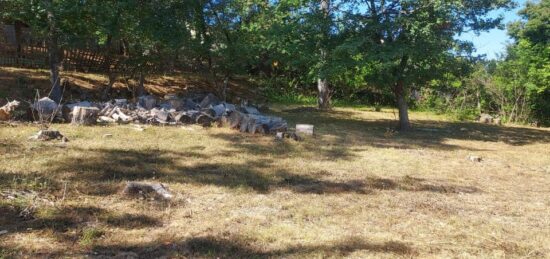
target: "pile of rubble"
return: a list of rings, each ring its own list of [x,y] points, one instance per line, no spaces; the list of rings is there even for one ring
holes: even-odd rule
[[[215,95],[209,94],[202,98],[181,98],[174,95],[168,95],[162,100],[150,95],[140,97],[137,103],[132,103],[125,99],[117,99],[103,103],[94,103],[86,101],[59,106],[48,98],[43,98],[34,103],[32,107],[36,114],[40,114],[41,119],[51,117],[56,117],[70,123],[81,125],[92,125],[98,123],[132,123],[165,125],[198,124],[206,127],[215,124],[219,126],[228,126],[243,132],[265,134],[273,134],[287,131],[287,122],[278,117],[263,115],[254,107],[246,105],[236,105],[220,101]]]

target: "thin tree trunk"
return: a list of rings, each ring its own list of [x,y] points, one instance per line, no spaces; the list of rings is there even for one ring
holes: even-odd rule
[[[331,104],[330,100],[331,96],[330,92],[329,83],[325,76],[321,70],[318,80],[317,84],[318,92],[318,108],[322,110],[327,110],[331,108]],[[328,40],[329,32],[329,22],[326,20],[329,19],[329,10],[330,0],[321,0],[320,5],[320,9],[323,14],[325,19],[323,29],[323,41]],[[325,46],[324,47],[325,42],[320,42],[319,46],[320,48],[320,61],[325,68],[327,61],[327,50]]]
[[[398,128],[402,131],[406,131],[411,129],[408,113],[408,106],[406,98],[406,93],[403,80],[399,80],[396,85],[395,88],[395,93],[397,101],[397,105],[399,112],[399,123]]]
[[[116,78],[116,74],[114,70],[116,69],[112,68],[111,67],[112,62],[113,63],[115,59],[113,58],[114,54],[113,39],[112,35],[108,35],[107,40],[107,50],[105,59],[105,63],[108,63],[107,67],[108,83],[106,87],[103,91],[102,98],[105,100],[109,98],[109,94],[115,82]]]
[[[478,114],[481,114],[481,95],[479,87],[476,92],[477,108]]]
[[[14,24],[15,33],[16,49],[16,64],[19,65],[19,63],[22,57],[23,57],[22,48],[22,23],[18,21],[17,20]]]
[[[226,102],[227,100],[227,90],[229,82],[229,77],[227,74],[224,78],[223,84],[222,87],[222,95],[221,93],[223,101]]]
[[[142,96],[145,94],[145,90],[144,86],[145,78],[144,74],[141,70],[139,73],[139,81],[138,86],[136,91],[137,97]]]
[[[55,19],[53,12],[52,0],[48,1],[49,6],[48,8],[47,17],[49,25],[48,40],[48,50],[50,73],[50,80],[52,87],[49,96],[51,99],[57,103],[60,103],[63,93],[61,88],[60,79],[60,50],[59,50]]]

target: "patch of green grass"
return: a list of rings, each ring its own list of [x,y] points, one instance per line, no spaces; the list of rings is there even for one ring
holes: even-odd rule
[[[0,259],[14,258],[14,251],[11,249],[5,248],[1,246],[0,247]]]
[[[102,237],[105,233],[103,230],[95,227],[87,227],[82,230],[82,233],[79,239],[79,244],[84,246],[88,246],[94,244],[97,240],[98,239]]]
[[[287,93],[285,94],[270,94],[268,95],[268,99],[273,103],[291,105],[316,105],[317,103],[317,98],[314,96],[309,96],[301,94],[291,93]]]
[[[51,180],[40,176],[32,177],[15,176],[11,182],[11,188],[16,189],[26,189],[38,191],[46,190],[51,189],[52,185],[52,184]]]

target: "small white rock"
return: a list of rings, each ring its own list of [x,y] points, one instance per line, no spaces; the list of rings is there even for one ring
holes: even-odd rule
[[[478,156],[471,155],[467,158],[471,161],[474,162],[480,162],[482,161],[482,157]]]

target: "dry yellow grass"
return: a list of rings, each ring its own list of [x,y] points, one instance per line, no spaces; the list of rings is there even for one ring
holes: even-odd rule
[[[244,135],[228,129],[183,127],[148,127],[143,133],[128,126],[99,127],[76,127],[68,125],[53,125],[70,139],[69,143],[27,141],[36,130],[33,126],[1,127],[0,132],[0,188],[4,194],[33,189],[38,197],[27,195],[12,200],[0,195],[0,229],[9,232],[0,236],[0,257],[27,257],[141,256],[145,258],[162,256],[177,257],[271,257],[300,258],[323,257],[382,258],[386,257],[459,258],[550,257],[550,131],[546,129],[495,126],[452,122],[427,113],[413,113],[412,118],[416,131],[404,134],[387,131],[394,116],[391,111],[376,112],[354,109],[338,109],[327,114],[304,110],[284,111],[279,107],[273,112],[291,121],[316,124],[318,136],[301,142],[277,142],[271,137]],[[119,192],[127,180],[136,180],[166,183],[178,197],[169,204],[124,198]],[[470,154],[483,156],[482,163],[471,162],[467,158]]]

